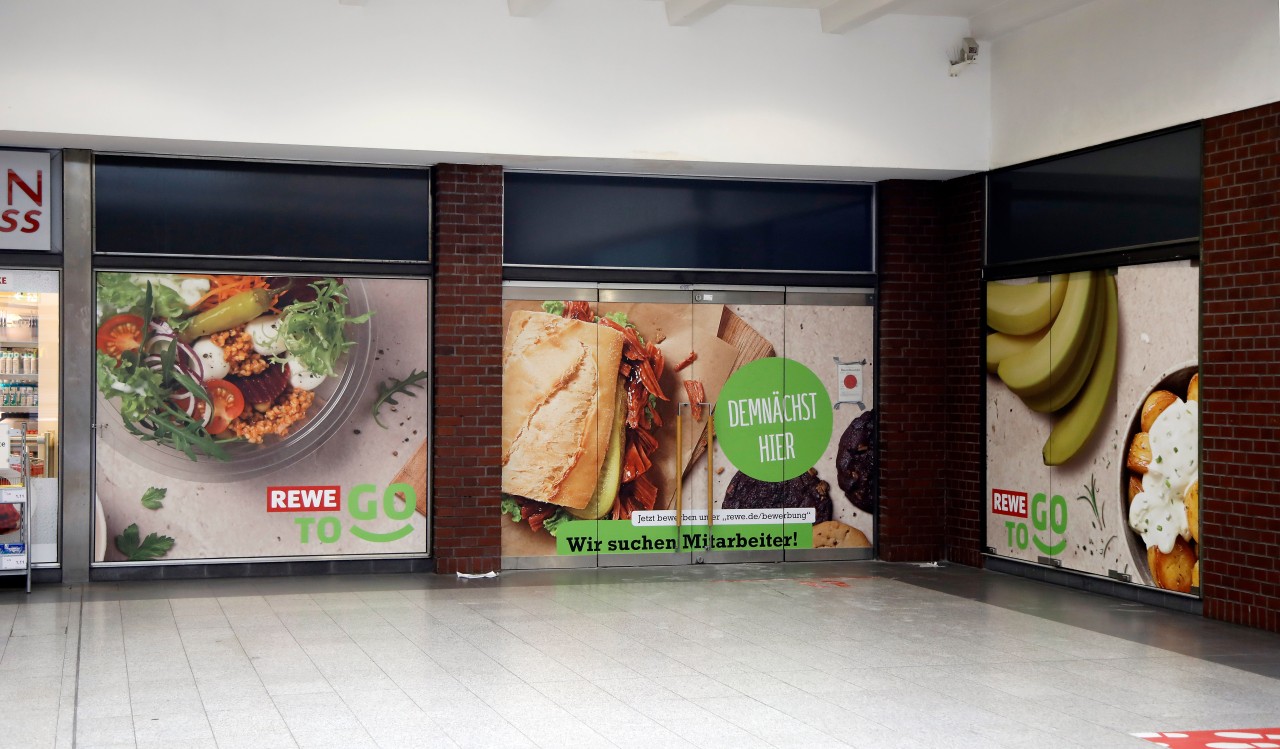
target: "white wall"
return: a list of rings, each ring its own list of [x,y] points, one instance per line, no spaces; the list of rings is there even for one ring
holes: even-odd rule
[[[992,44],[992,165],[999,167],[1280,100],[1280,21],[1277,0],[1099,0],[1001,37]]]
[[[985,169],[988,160],[989,78],[985,63],[949,78],[946,55],[968,31],[960,19],[888,16],[847,35],[823,35],[814,12],[731,5],[691,27],[669,27],[662,3],[647,0],[556,0],[536,19],[508,17],[505,0],[367,0],[365,7],[341,5],[338,0],[5,0],[0,3],[0,68],[5,71],[0,107],[0,144],[411,163],[454,161],[547,167],[836,178],[939,177]]]

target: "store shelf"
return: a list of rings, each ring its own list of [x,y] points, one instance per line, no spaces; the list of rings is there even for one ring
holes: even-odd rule
[[[0,406],[0,419],[10,414],[17,414],[38,415],[39,411],[36,409],[16,408]]]
[[[0,347],[38,348],[38,338],[33,337],[29,339],[19,340],[0,338]]]
[[[36,381],[38,378],[38,373],[0,373],[0,380],[13,379],[25,381]]]

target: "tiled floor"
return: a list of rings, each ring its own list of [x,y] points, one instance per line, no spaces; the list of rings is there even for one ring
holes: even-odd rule
[[[666,569],[506,573],[496,580],[459,580],[428,575],[100,584],[0,593],[0,678],[7,692],[0,720],[0,746],[275,747],[734,747],[1153,747],[1128,733],[1179,729],[1256,727],[1280,725],[1280,637],[1189,616],[964,567],[931,569],[869,562],[842,564],[747,565]]]

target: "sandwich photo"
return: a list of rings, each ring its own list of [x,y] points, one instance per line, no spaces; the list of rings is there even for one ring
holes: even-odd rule
[[[669,400],[658,383],[665,367],[664,355],[655,343],[644,339],[623,313],[596,316],[587,302],[544,302],[542,311],[516,310],[511,315],[504,338],[503,359],[504,382],[502,424],[502,510],[513,522],[527,524],[531,532],[555,535],[560,524],[571,519],[629,519],[633,511],[654,509],[658,499],[658,487],[646,476],[659,443],[654,431],[663,424],[657,403]]]

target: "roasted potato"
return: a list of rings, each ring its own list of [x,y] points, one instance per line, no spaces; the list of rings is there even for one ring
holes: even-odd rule
[[[1193,540],[1198,542],[1199,527],[1199,503],[1198,480],[1189,486],[1184,494],[1184,502],[1187,520]]]
[[[1162,588],[1189,594],[1198,561],[1195,552],[1184,538],[1178,537],[1171,552],[1166,554],[1155,548],[1154,560],[1151,567],[1157,585]]]
[[[1193,375],[1188,386],[1187,401],[1198,401],[1198,373]]]
[[[1130,445],[1126,465],[1131,470],[1139,474],[1146,474],[1152,457],[1148,433],[1144,431],[1135,434]]]
[[[1179,400],[1175,394],[1166,390],[1158,390],[1151,393],[1144,402],[1141,411],[1141,431],[1150,432],[1152,426],[1156,419],[1166,408]]]
[[[1135,473],[1130,473],[1128,483],[1128,499],[1131,504],[1136,496],[1143,491],[1142,477]]]

